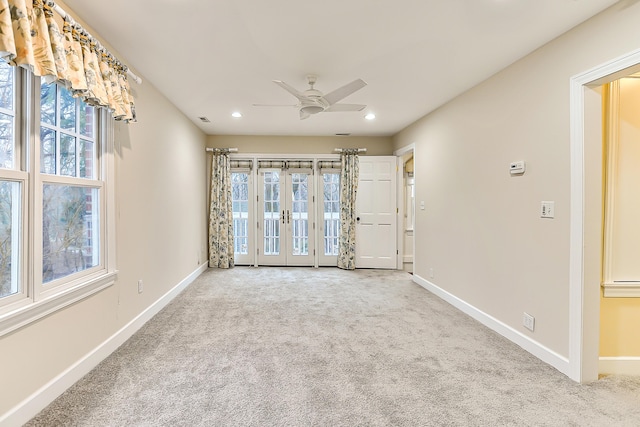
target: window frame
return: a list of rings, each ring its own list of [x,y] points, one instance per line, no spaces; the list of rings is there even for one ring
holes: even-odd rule
[[[0,298],[0,337],[92,295],[114,284],[117,276],[116,262],[114,125],[114,121],[105,108],[95,108],[95,170],[93,179],[44,174],[40,172],[40,78],[20,68],[14,68],[16,93],[15,150],[14,169],[0,169],[0,180],[6,177],[22,183],[21,270],[21,293]],[[43,235],[43,190],[46,183],[99,188],[99,237],[100,253],[98,265],[46,283],[42,283]]]
[[[341,169],[335,168],[319,168],[318,188],[317,191],[318,198],[322,197],[318,204],[318,220],[316,221],[318,224],[318,260],[319,266],[335,266],[337,263],[338,254],[334,255],[328,254],[325,253],[325,232],[324,187],[324,175],[337,175],[338,195],[338,203],[340,203],[340,185]],[[340,207],[338,207],[338,230],[340,226]],[[338,232],[338,241],[340,236]]]

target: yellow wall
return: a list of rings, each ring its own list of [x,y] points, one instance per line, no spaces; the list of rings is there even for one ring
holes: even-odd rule
[[[600,327],[600,357],[627,357],[640,356],[640,298],[606,298],[602,295],[601,300]],[[620,88],[619,104],[620,112],[620,131],[619,135],[621,147],[626,145],[635,146],[639,143],[638,134],[640,127],[640,79],[620,79]],[[636,168],[640,168],[640,157],[627,155],[624,163],[619,164],[630,170],[635,175]],[[637,197],[639,186],[631,184],[629,197]],[[635,223],[640,227],[634,212],[633,218],[629,218],[625,223],[627,227],[631,226]],[[637,267],[640,260],[627,262],[632,267]],[[634,235],[627,228],[623,235]],[[637,176],[631,176],[632,182],[637,182]],[[625,252],[630,252],[634,248],[626,248]],[[632,154],[633,150],[628,150],[624,152]],[[625,212],[617,212],[618,216]],[[616,245],[617,250],[621,249]],[[636,280],[640,278],[634,276]],[[616,257],[616,251],[613,256]]]
[[[636,357],[640,356],[640,298],[603,298],[601,300],[601,311],[600,356],[605,357]]]

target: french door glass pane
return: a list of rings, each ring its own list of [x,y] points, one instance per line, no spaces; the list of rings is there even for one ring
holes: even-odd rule
[[[21,187],[20,183],[8,181],[0,180],[0,298],[16,294],[20,291],[19,275],[20,255],[20,231],[21,215],[20,211],[21,193]]]
[[[44,184],[43,189],[43,261],[42,270],[44,283],[99,265],[99,223],[98,218],[99,192],[97,188],[51,184]]]
[[[234,239],[234,253],[243,255],[248,254],[248,213],[249,201],[249,178],[248,173],[232,173],[232,193],[233,215]]]
[[[309,255],[309,239],[308,216],[308,179],[309,175],[304,173],[291,173],[292,197],[292,214],[291,212],[292,249],[291,253],[294,255]]]
[[[280,222],[281,218],[280,207],[280,172],[273,171],[271,172],[264,172],[264,186],[263,190],[264,204],[264,255],[280,255]]]
[[[324,208],[323,216],[324,224],[324,254],[330,256],[338,255],[338,242],[340,222],[340,189],[339,174],[335,173],[324,173],[323,178]]]

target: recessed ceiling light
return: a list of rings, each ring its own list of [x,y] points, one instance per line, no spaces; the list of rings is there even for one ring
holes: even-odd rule
[[[377,116],[373,113],[369,113],[364,116],[366,120],[374,120],[376,117]]]
[[[232,117],[237,118],[241,118],[242,116],[242,114],[241,113],[236,111],[236,112],[231,113]]]
[[[203,116],[199,117],[200,120],[205,123],[210,123],[210,121],[207,117]]]

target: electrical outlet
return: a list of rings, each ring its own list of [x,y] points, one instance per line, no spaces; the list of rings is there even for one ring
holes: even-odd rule
[[[138,281],[138,292],[139,294],[143,292],[143,280],[141,279],[139,280]]]
[[[523,326],[533,332],[535,327],[535,317],[525,312],[523,314]]]

